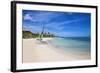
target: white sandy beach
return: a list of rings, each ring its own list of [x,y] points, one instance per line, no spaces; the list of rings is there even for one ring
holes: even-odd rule
[[[23,63],[29,63],[34,62],[32,63],[37,62],[47,62],[62,61],[77,60],[91,59],[90,58],[90,53],[81,52],[77,52],[71,51],[60,50],[54,47],[47,43],[47,40],[51,40],[53,38],[43,38],[44,43],[42,43],[38,40],[34,39],[23,39]]]

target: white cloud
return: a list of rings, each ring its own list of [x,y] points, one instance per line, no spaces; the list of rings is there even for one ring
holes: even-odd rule
[[[27,14],[24,16],[24,20],[29,20],[33,22],[34,22],[38,21],[34,19],[33,18],[30,14]]]
[[[24,17],[24,20],[32,20],[32,17],[28,14],[27,13]]]

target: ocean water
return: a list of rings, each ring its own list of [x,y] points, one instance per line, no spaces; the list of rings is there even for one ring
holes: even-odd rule
[[[73,37],[59,38],[58,37],[54,38],[54,39],[49,41],[49,45],[50,44],[58,49],[70,50],[74,51],[72,50],[76,51],[89,52],[90,52],[91,45],[90,42],[91,44],[91,39],[88,37]]]

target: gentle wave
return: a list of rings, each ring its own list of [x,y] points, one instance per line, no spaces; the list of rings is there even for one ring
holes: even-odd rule
[[[69,37],[67,38],[55,38],[52,40],[48,41],[49,43],[50,44],[55,47],[59,49],[65,49],[65,50],[69,48],[71,49],[69,50],[83,51],[90,51],[91,46],[90,42],[90,38],[88,37]]]

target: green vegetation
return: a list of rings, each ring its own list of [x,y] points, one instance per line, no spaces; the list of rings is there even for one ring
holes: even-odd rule
[[[46,33],[40,33],[42,34],[38,33],[33,33],[30,31],[22,31],[23,37],[24,38],[39,38],[50,37],[54,37],[54,35],[48,32]]]
[[[23,34],[23,38],[32,38],[33,37],[33,33],[32,33],[29,31],[23,31],[22,34]]]

